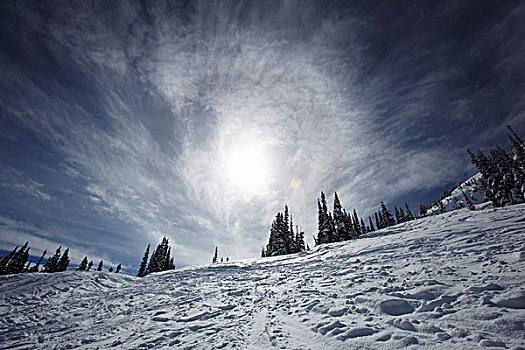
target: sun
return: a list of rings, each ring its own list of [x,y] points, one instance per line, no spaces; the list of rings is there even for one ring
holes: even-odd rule
[[[225,154],[223,161],[223,165],[228,182],[243,190],[255,193],[260,192],[266,188],[269,173],[268,162],[263,146],[256,144],[248,144],[235,147]]]

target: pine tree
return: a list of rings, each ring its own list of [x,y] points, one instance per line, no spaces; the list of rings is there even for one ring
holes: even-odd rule
[[[89,271],[93,265],[93,261],[90,261],[86,270],[87,271]]]
[[[372,219],[369,215],[369,221],[370,231],[375,231],[375,228],[372,221]]]
[[[398,206],[394,206],[395,212],[395,220],[397,224],[398,224],[402,222],[400,217],[400,213],[397,207]]]
[[[376,212],[374,213],[375,217],[376,225],[377,230],[384,228],[383,227],[382,223],[379,218],[378,212]]]
[[[6,268],[7,274],[13,274],[22,273],[27,262],[29,255],[29,248],[27,248],[28,244],[28,242],[26,242],[14,255],[9,262]]]
[[[113,272],[113,267],[110,267],[108,271],[111,272]]]
[[[63,255],[61,257],[57,264],[56,270],[57,272],[61,272],[66,271],[69,264],[70,260],[68,256],[69,250],[69,248],[67,248]]]
[[[392,226],[395,225],[395,220],[391,213],[386,207],[384,203],[385,202],[381,202],[381,214],[382,220],[385,226],[384,227]]]
[[[361,225],[361,231],[362,233],[366,233],[367,231],[366,224],[365,226],[363,218],[360,219]]]
[[[316,240],[314,236],[315,243],[318,245],[321,244],[326,243],[326,239],[324,235],[325,218],[321,204],[319,200],[318,201],[318,234]]]
[[[103,267],[103,260],[101,260],[98,265],[97,270],[98,271],[102,271]]]
[[[407,202],[404,203],[406,212],[405,218],[406,216],[406,221],[409,221],[414,220],[414,217],[407,203]]]
[[[42,272],[49,273],[53,273],[57,271],[57,264],[59,260],[61,253],[61,246],[59,246],[53,256],[49,258],[43,268]]]
[[[399,218],[401,223],[405,222],[406,221],[407,221],[405,213],[402,207],[399,207],[399,216],[400,216]]]
[[[264,247],[264,245],[261,252],[261,257],[266,257],[266,253]]]
[[[354,229],[354,230],[356,233],[356,237],[360,236],[362,233],[361,227],[360,223],[359,218],[355,209],[353,209],[353,215],[352,222]]]
[[[348,239],[348,234],[344,218],[342,207],[338,197],[337,192],[335,192],[334,197],[334,208],[333,212],[334,230],[334,241],[342,241]]]
[[[418,217],[423,218],[421,217],[426,217],[427,213],[427,206],[423,204],[421,204],[420,207],[418,215]]]
[[[212,259],[212,263],[214,264],[218,262],[218,247],[215,247],[215,251],[214,255]]]
[[[121,267],[122,267],[120,263],[119,263],[116,268],[116,269],[115,273],[119,273],[121,269]]]
[[[476,209],[473,203],[469,197],[466,194],[461,187],[461,191],[466,203],[467,208],[472,211],[476,210]]]
[[[0,275],[3,275],[8,274],[7,267],[8,264],[11,259],[16,253],[18,249],[18,246],[16,246],[9,254],[0,260]]]
[[[144,255],[140,265],[139,270],[137,274],[138,277],[143,277],[146,275],[146,271],[149,254],[150,246],[150,244],[148,244],[147,248]]]
[[[78,268],[78,270],[83,271],[84,271],[87,269],[88,261],[87,255],[81,262]]]

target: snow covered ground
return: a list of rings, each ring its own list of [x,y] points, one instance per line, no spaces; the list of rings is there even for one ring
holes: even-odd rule
[[[484,347],[502,347],[518,349],[525,346],[525,204],[511,207],[470,212],[464,209],[409,222],[380,231],[358,240],[321,246],[312,251],[290,256],[249,260],[211,266],[199,266],[152,275],[142,279],[105,272],[77,272],[0,276],[0,349],[71,348],[91,349],[112,347],[121,349],[172,348],[310,349],[388,349],[405,347],[466,349]]]

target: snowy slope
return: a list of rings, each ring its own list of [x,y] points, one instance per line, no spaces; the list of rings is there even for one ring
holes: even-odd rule
[[[193,267],[149,276],[143,279],[103,272],[68,272],[53,274],[10,275],[0,277],[0,349],[67,348],[93,349],[112,347],[122,349],[171,348],[314,349],[390,349],[415,344],[422,348],[439,348],[468,349],[482,346],[516,348],[524,346],[525,296],[525,205],[510,207],[471,212],[464,209],[409,222],[380,231],[359,240],[321,246],[311,251],[291,256],[257,259],[210,266]]]
[[[462,183],[460,187],[453,190],[450,196],[444,198],[440,201],[443,205],[443,212],[448,212],[467,207],[467,204],[464,198],[463,193],[476,205],[483,204],[482,207],[492,206],[492,205],[485,196],[480,181],[482,177],[481,173],[478,173]],[[437,204],[428,209],[427,215],[441,214],[441,209]]]

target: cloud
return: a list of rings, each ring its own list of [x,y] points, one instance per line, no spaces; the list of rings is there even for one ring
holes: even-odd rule
[[[15,33],[19,26],[5,25],[6,34],[18,38],[17,49],[36,57],[30,63],[46,73],[35,74],[3,55],[2,75],[11,83],[8,96],[0,99],[3,110],[63,158],[58,168],[73,184],[69,190],[81,194],[81,204],[105,220],[110,217],[133,227],[133,234],[144,236],[133,241],[132,249],[140,254],[145,240],[154,244],[164,235],[171,237],[177,259],[182,265],[207,262],[217,244],[225,255],[239,258],[258,255],[276,211],[288,203],[296,222],[304,227],[310,240],[316,229],[316,199],[320,190],[330,193],[337,190],[344,205],[367,215],[381,202],[404,196],[418,201],[417,192],[429,191],[470,172],[464,147],[495,138],[494,134],[482,141],[478,117],[492,126],[522,119],[523,98],[515,95],[509,116],[494,118],[478,111],[480,101],[490,100],[493,106],[501,106],[499,96],[507,83],[492,90],[486,84],[478,89],[468,85],[484,76],[473,67],[485,63],[497,70],[507,70],[506,61],[517,67],[523,52],[523,41],[508,32],[508,26],[523,10],[523,5],[503,9],[498,19],[480,18],[485,25],[477,36],[460,37],[441,29],[448,18],[462,18],[463,5],[446,6],[394,5],[388,3],[371,8],[364,5],[308,4],[297,2],[194,1],[188,4],[161,2],[147,5],[131,2],[108,4],[83,2],[44,7],[37,11],[26,3],[10,4],[9,9],[26,19],[27,27]],[[232,148],[241,148],[255,141],[269,159],[269,185],[256,193],[246,193],[224,178],[223,160]],[[480,62],[472,52],[483,49],[486,41],[498,47],[494,62]],[[39,183],[24,179],[20,190],[47,200]],[[496,44],[503,33],[507,33],[514,45]],[[121,245],[130,233],[120,231],[112,234]],[[40,45],[48,55],[34,55]],[[517,91],[523,91],[523,82],[519,82]],[[465,49],[465,42],[473,42],[472,47]]]

